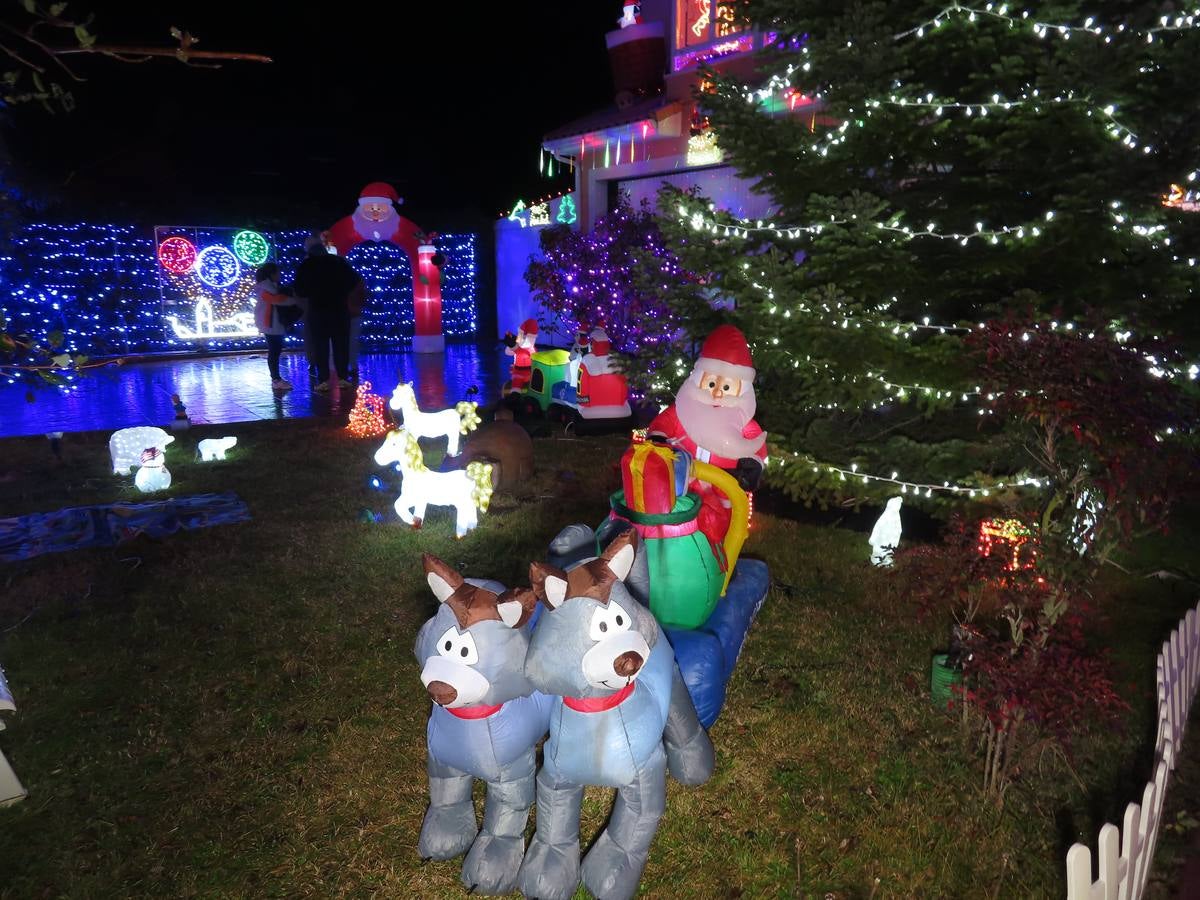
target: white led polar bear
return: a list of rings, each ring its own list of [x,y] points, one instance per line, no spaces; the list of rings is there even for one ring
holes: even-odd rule
[[[237,444],[237,436],[227,436],[220,438],[214,438],[199,440],[197,447],[197,457],[203,461],[224,460],[226,456],[226,451]]]
[[[168,444],[175,441],[175,437],[161,428],[149,426],[140,426],[117,430],[110,438],[109,447],[114,475],[128,475],[132,467],[141,465],[143,451],[152,447],[164,452]]]

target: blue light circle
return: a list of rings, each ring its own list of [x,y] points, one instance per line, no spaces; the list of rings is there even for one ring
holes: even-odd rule
[[[212,288],[224,288],[236,283],[241,273],[241,267],[235,254],[226,247],[219,245],[210,245],[202,250],[196,257],[195,270],[200,280]]]

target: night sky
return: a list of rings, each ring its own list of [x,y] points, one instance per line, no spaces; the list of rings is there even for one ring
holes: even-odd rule
[[[273,64],[227,63],[219,70],[190,69],[169,58],[133,66],[102,58],[72,57],[89,84],[74,87],[77,111],[50,116],[30,106],[10,115],[5,138],[19,169],[48,201],[54,218],[165,223],[324,226],[352,211],[361,186],[372,180],[388,180],[406,200],[401,211],[425,227],[448,230],[488,221],[517,198],[562,191],[570,177],[538,177],[538,146],[543,133],[612,102],[604,33],[616,27],[621,3],[598,0],[547,5],[528,3],[254,3],[213,0],[167,3],[132,0],[112,4],[83,0],[69,8],[77,14],[92,8],[101,42],[170,44],[169,29],[174,24],[200,37],[199,49],[247,51],[271,55]]]

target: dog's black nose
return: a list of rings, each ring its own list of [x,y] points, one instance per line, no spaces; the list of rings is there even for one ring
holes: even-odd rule
[[[628,678],[637,673],[643,665],[643,659],[641,655],[633,651],[629,651],[618,656],[614,662],[613,667],[615,671],[619,676]]]
[[[449,684],[444,682],[435,680],[430,682],[427,689],[434,701],[441,706],[445,706],[455,700],[457,696],[457,692],[455,688]]]

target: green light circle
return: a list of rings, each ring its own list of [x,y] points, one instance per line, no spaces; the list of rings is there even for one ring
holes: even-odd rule
[[[270,252],[269,243],[259,232],[244,230],[237,233],[233,239],[233,250],[241,261],[250,266],[259,266],[267,260]]]

